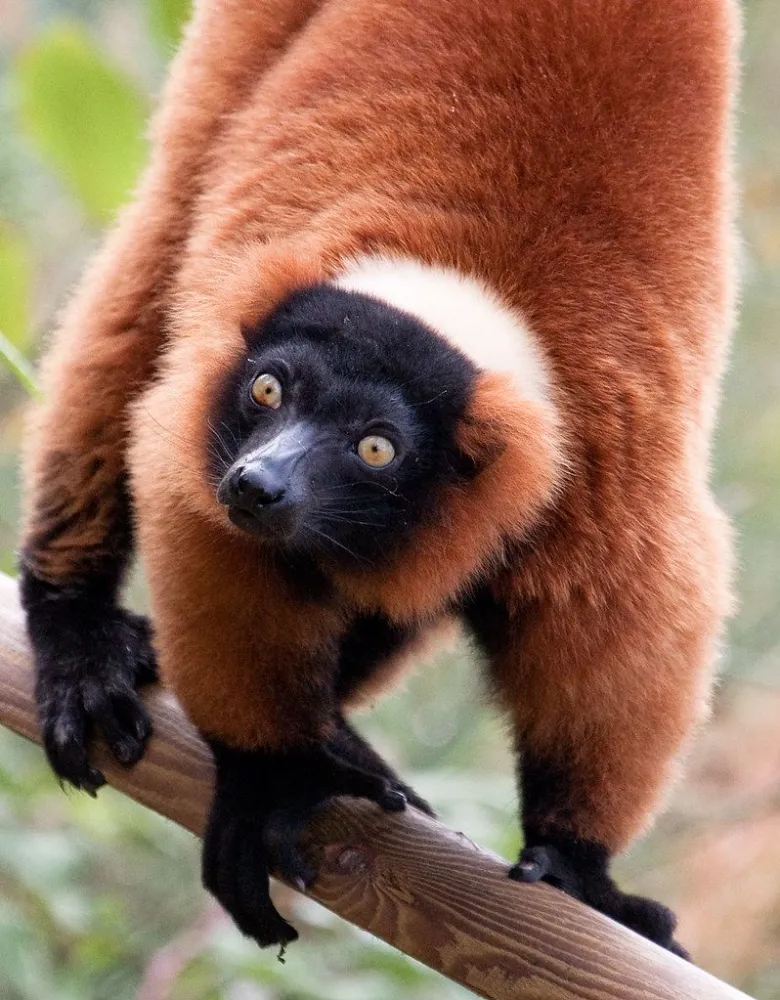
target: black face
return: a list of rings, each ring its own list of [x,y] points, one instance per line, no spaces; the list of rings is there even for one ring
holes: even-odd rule
[[[275,548],[329,562],[374,565],[396,549],[434,506],[439,486],[474,473],[453,440],[457,422],[463,414],[477,370],[467,359],[413,318],[373,299],[324,285],[294,293],[260,328],[247,333],[247,359],[229,377],[211,419],[213,467],[219,482],[216,498],[227,507],[232,522]]]

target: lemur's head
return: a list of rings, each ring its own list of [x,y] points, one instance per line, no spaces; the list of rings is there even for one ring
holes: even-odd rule
[[[357,260],[335,277],[297,278],[298,272],[281,254],[279,272],[287,290],[263,306],[241,306],[241,315],[259,314],[239,346],[232,330],[236,308],[222,310],[212,350],[201,339],[183,340],[153,401],[160,425],[184,407],[186,418],[203,424],[208,441],[207,492],[184,490],[183,498],[207,516],[279,553],[314,558],[355,605],[382,608],[399,620],[439,608],[501,554],[507,539],[524,538],[553,494],[561,466],[560,434],[548,373],[535,338],[522,319],[478,279],[414,260],[380,257]],[[191,322],[208,322],[212,304],[240,299],[235,290],[221,297],[210,276],[205,304],[183,312]],[[185,470],[180,453],[163,476],[181,492]],[[241,295],[249,301],[259,267],[241,269]],[[204,408],[198,391],[206,379],[215,381]],[[265,288],[276,288],[265,266]]]
[[[475,364],[419,319],[371,296],[325,284],[296,291],[256,328],[245,332],[247,347],[244,361],[230,374],[212,418],[214,471],[219,479],[217,496],[234,524],[270,545],[336,562],[374,565],[390,554],[426,519],[445,485],[467,481],[477,473],[476,461],[462,450],[456,437],[478,375]]]

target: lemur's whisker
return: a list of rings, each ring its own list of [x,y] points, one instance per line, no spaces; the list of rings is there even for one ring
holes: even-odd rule
[[[401,494],[376,481],[356,481],[349,483],[343,484],[318,491],[322,496],[326,496],[330,493],[358,486],[364,486],[366,490],[379,489],[404,502],[408,503],[408,500]],[[365,493],[360,499],[366,499]]]
[[[144,412],[155,426],[162,432],[165,437],[172,439],[189,446],[190,442],[184,437],[161,423],[151,412],[145,404],[142,408]]]
[[[381,514],[382,510],[376,506],[354,507],[348,507],[338,508],[325,504],[320,508],[324,513],[345,514],[363,514],[372,513]]]
[[[347,517],[341,517],[324,514],[320,514],[318,517],[318,521],[330,521],[338,523],[363,525],[361,526],[383,527],[383,523],[374,521],[365,521]]]
[[[309,523],[306,527],[307,530],[317,535],[346,552],[352,557],[369,565],[374,565],[371,561],[355,552],[345,545],[325,532],[319,530]]]
[[[438,399],[446,395],[450,391],[447,389],[445,389],[428,399],[422,401],[418,403],[409,403],[408,405],[413,408],[429,405]]]
[[[230,447],[209,419],[207,422],[208,424],[208,428],[218,444],[223,450],[224,454],[222,459],[226,460],[228,465],[232,464],[233,458]]]

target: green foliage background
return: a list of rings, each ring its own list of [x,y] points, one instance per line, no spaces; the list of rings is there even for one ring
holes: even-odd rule
[[[108,789],[96,801],[59,792],[38,751],[9,734],[0,733],[0,995],[11,1000],[163,1000],[266,1000],[371,1000],[456,998],[468,994],[309,904],[287,896],[282,903],[305,932],[283,966],[241,938],[198,887],[198,845],[187,834]],[[11,369],[23,380],[62,299],[116,208],[127,197],[147,153],[143,126],[188,11],[188,0],[6,0],[0,12],[0,360],[0,481],[0,568],[11,573],[18,509],[18,450],[25,391]],[[741,327],[727,384],[717,459],[717,492],[739,529],[742,609],[732,628],[724,691],[755,690],[772,703],[780,723],[780,583],[780,346],[777,327],[780,313],[780,70],[780,6],[776,0],[751,0],[746,5],[745,73],[739,147],[744,197],[744,298]],[[446,821],[508,857],[518,849],[511,766],[500,721],[485,708],[478,678],[464,649],[414,676],[407,691],[390,699],[363,722],[372,737],[438,807]],[[623,880],[638,887],[658,884],[695,927],[696,903],[681,896],[689,859],[671,821],[623,863]],[[769,933],[777,948],[740,953],[740,962],[719,962],[716,942],[709,965],[765,1000],[780,997],[780,913],[769,914],[753,936]],[[720,807],[717,790],[704,791],[703,815]],[[669,816],[683,815],[687,790],[677,793]]]

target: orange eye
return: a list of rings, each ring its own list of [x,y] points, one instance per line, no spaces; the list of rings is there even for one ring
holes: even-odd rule
[[[393,444],[386,438],[375,435],[370,435],[360,440],[357,449],[358,455],[364,463],[373,468],[383,468],[390,464],[395,456],[395,450]]]
[[[272,375],[266,373],[258,376],[254,381],[251,388],[251,394],[253,399],[257,404],[273,409],[277,409],[281,406],[282,398],[282,388],[278,379]]]

